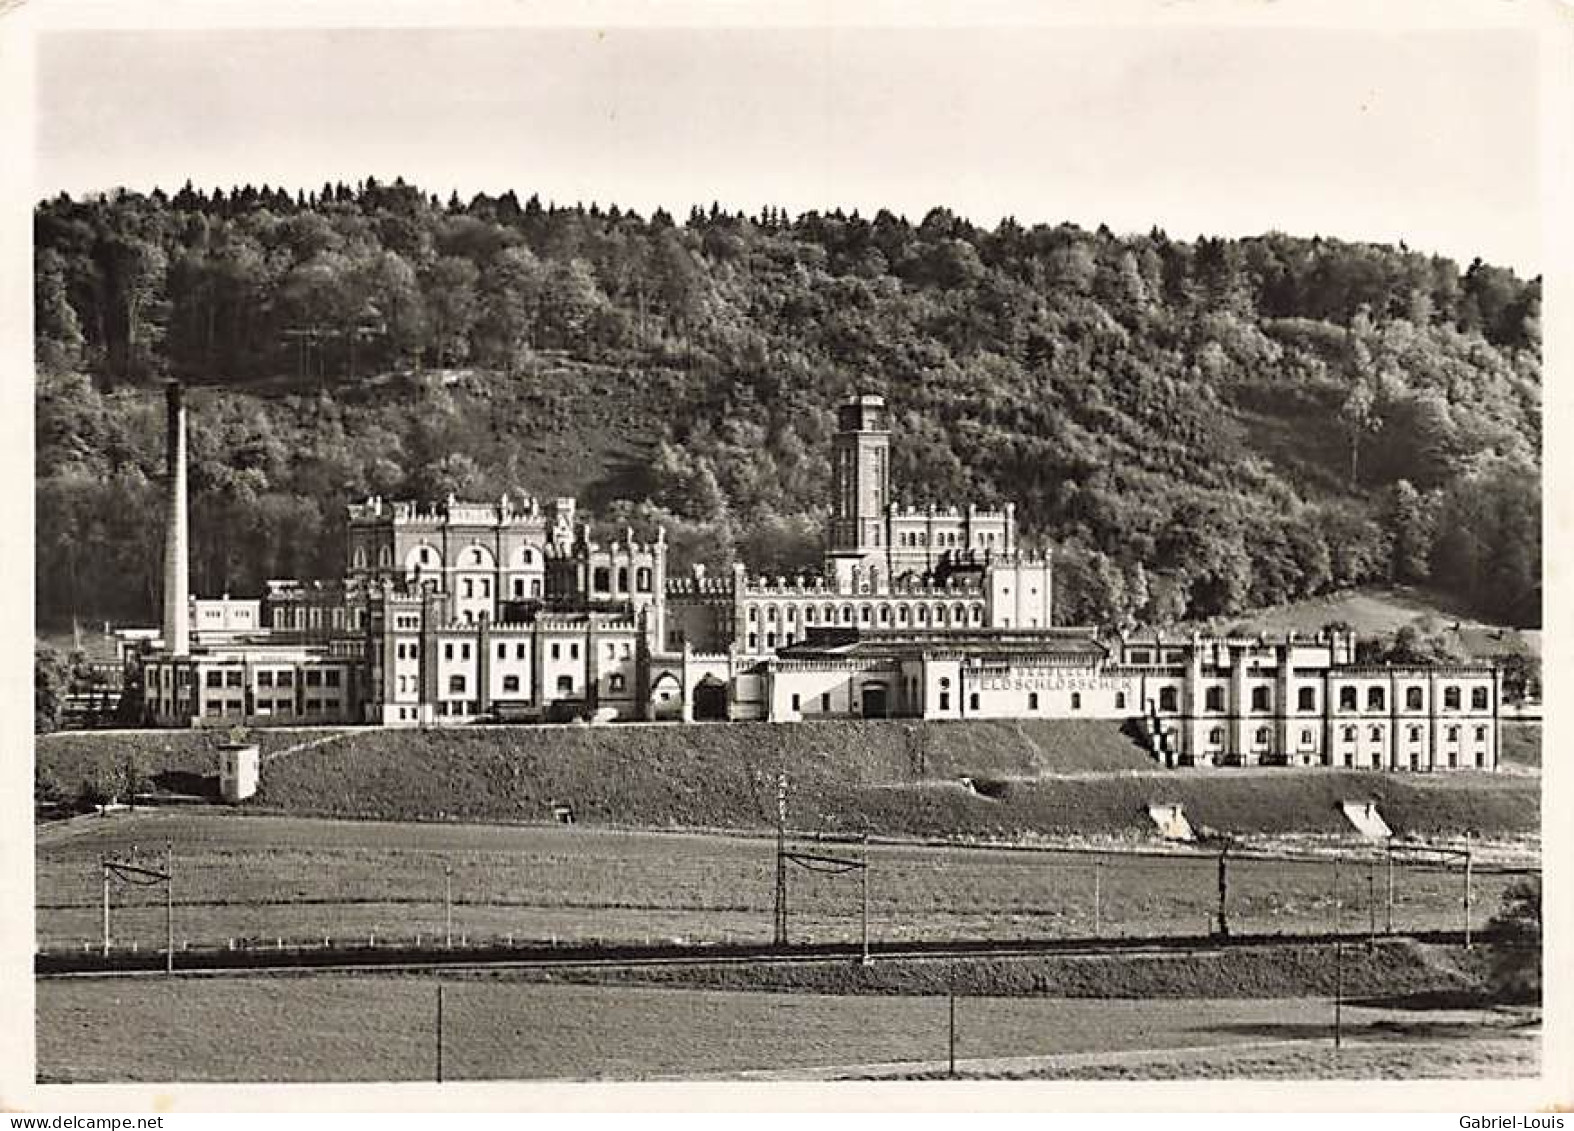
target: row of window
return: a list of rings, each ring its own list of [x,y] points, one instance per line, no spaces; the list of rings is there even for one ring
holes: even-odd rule
[[[205,687],[210,688],[239,688],[244,686],[244,671],[240,669],[211,669],[205,672]],[[340,687],[342,671],[337,668],[318,669],[312,668],[303,673],[303,684],[308,687]],[[260,670],[255,673],[257,688],[274,687],[285,688],[294,686],[294,672],[289,670]]]
[[[925,547],[931,544],[926,530],[915,532],[899,532],[898,545],[902,547]],[[932,544],[937,547],[954,547],[967,545],[966,539],[958,533],[942,531],[935,534]],[[979,532],[975,540],[975,544],[984,545],[994,545],[998,539],[996,533],[991,531]]]
[[[288,715],[296,712],[293,698],[278,699],[258,699],[253,706],[253,715],[264,716]],[[239,699],[210,700],[204,704],[204,713],[209,717],[228,716],[241,716],[245,714],[244,701]],[[304,699],[303,714],[338,712],[343,704],[339,698],[312,698]]]
[[[450,675],[448,682],[449,695],[464,695],[468,688],[468,678],[464,675]],[[521,690],[521,676],[514,674],[502,676],[502,694],[518,694]],[[619,673],[612,673],[606,677],[607,692],[620,693],[626,690],[626,677]],[[569,675],[559,675],[556,680],[556,690],[561,694],[572,694],[574,690],[574,678]],[[413,677],[399,676],[397,685],[400,693],[412,692],[418,689],[418,681]]]
[[[1347,743],[1359,742],[1359,727],[1352,725],[1341,727],[1340,739]],[[1208,732],[1207,739],[1208,745],[1219,746],[1225,742],[1225,728],[1213,727]],[[1271,728],[1260,727],[1255,730],[1253,741],[1257,746],[1265,746],[1271,742]],[[1315,746],[1315,731],[1303,728],[1300,732],[1300,742],[1303,749]],[[1423,741],[1424,727],[1417,725],[1407,727],[1407,739],[1413,743]],[[1371,726],[1368,731],[1369,740],[1374,743],[1386,742],[1384,727]],[[1445,742],[1456,743],[1460,741],[1461,729],[1457,724],[1445,728]],[[1486,742],[1488,729],[1484,724],[1474,727],[1474,739],[1478,742]]]
[[[1257,686],[1250,690],[1250,710],[1264,712],[1272,710],[1272,688]],[[1204,690],[1204,710],[1223,712],[1226,708],[1225,688],[1214,686]],[[1379,686],[1367,687],[1366,710],[1387,711],[1386,688]],[[1317,708],[1316,688],[1302,687],[1297,690],[1297,711],[1315,712]],[[1358,688],[1346,686],[1339,688],[1339,711],[1359,710]],[[1454,684],[1443,687],[1443,710],[1460,710],[1462,703],[1462,689]],[[1178,711],[1178,690],[1172,687],[1160,688],[1159,709],[1165,711]],[[1405,710],[1424,710],[1424,693],[1421,687],[1410,687],[1405,690]],[[1470,694],[1471,710],[1487,710],[1490,704],[1489,690],[1484,687],[1473,687]]]

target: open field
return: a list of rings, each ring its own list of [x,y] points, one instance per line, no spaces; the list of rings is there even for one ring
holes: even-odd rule
[[[617,831],[582,827],[407,824],[268,817],[185,809],[82,819],[39,831],[36,858],[39,943],[51,948],[78,947],[100,936],[100,854],[162,853],[166,842],[175,846],[176,939],[219,946],[234,938],[429,940],[444,930],[444,865],[452,866],[454,938],[487,939],[770,941],[775,841],[764,837]],[[1207,933],[1218,905],[1218,858],[1204,853],[1134,854],[876,844],[870,848],[870,922],[874,939],[1080,937],[1099,932],[1119,936]],[[1388,924],[1384,867],[1346,857],[1336,880],[1334,860],[1231,859],[1228,869],[1230,927],[1238,933],[1305,932]],[[789,890],[792,936],[797,941],[853,941],[860,934],[861,890],[858,878],[793,871]],[[1462,924],[1462,872],[1401,862],[1395,869],[1395,929],[1456,928]],[[112,927],[118,945],[162,946],[164,936],[163,891],[116,884]],[[1481,868],[1473,882],[1472,922],[1484,926],[1513,877]],[[857,845],[819,850],[858,854]]]
[[[944,996],[868,998],[661,989],[467,982],[444,982],[443,1079],[644,1078],[656,1076],[711,1076],[765,1069],[811,1069],[882,1062],[943,1060],[947,1053],[947,1002]],[[134,1080],[431,1080],[436,1072],[436,980],[404,976],[350,977],[325,975],[296,977],[45,981],[38,984],[38,1072],[45,1081]],[[964,997],[957,1000],[958,1056],[965,1059],[1146,1049],[1201,1049],[1185,1059],[1198,1064],[1218,1056],[1218,1048],[1329,1032],[1331,1005],[1323,999],[1120,1001]],[[1350,1007],[1346,1021],[1353,1035],[1393,1021],[1397,1011]]]
[[[790,773],[794,821],[821,830],[895,835],[1017,839],[1050,836],[1147,837],[1150,802],[1181,802],[1193,823],[1232,833],[1344,832],[1339,801],[1374,798],[1397,834],[1456,835],[1466,827],[1490,837],[1535,834],[1539,829],[1539,781],[1534,774],[1409,774],[1317,769],[1162,771],[1114,724],[1073,721],[926,723],[892,722],[469,728],[437,731],[352,730],[332,742],[266,761],[256,806],[289,813],[403,820],[546,821],[557,803],[571,805],[577,822],[632,826],[767,829],[774,820],[774,778],[784,767]],[[98,763],[113,764],[135,749],[167,788],[196,792],[214,768],[213,736],[173,731],[52,735],[37,742],[39,760],[63,784],[81,780]],[[265,757],[311,735],[259,731]]]

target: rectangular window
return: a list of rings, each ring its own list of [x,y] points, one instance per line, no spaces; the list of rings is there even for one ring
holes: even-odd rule
[[[324,672],[325,684],[328,687],[339,687],[341,674],[339,669],[330,668]]]
[[[578,642],[570,644],[570,660],[578,660],[580,657],[580,650]]]
[[[497,657],[499,660],[503,660],[507,658],[507,646],[504,642],[497,645]]]
[[[449,690],[450,694],[463,694],[466,689],[466,680],[464,675],[452,675],[449,679]]]
[[[223,673],[216,670],[211,670],[205,673],[205,686],[211,688],[218,688],[223,686]]]
[[[821,697],[821,712],[828,713],[831,709],[831,697],[829,693],[822,693]]]
[[[452,643],[444,643],[444,660],[452,660],[454,657],[454,647]]]
[[[294,671],[281,671],[277,673],[277,687],[284,688],[292,687],[294,683]]]
[[[503,691],[506,693],[518,693],[520,689],[520,680],[518,675],[508,675],[503,678]]]
[[[800,695],[795,693],[791,697],[791,709],[795,712],[799,711],[801,707],[801,702]]]
[[[939,710],[944,711],[949,710],[949,701],[950,697],[949,692],[939,692]]]
[[[315,669],[310,669],[305,674],[305,685],[308,687],[318,687],[322,686],[322,671]]]
[[[466,661],[471,658],[471,649],[469,643],[461,644],[460,659]]]
[[[520,643],[515,646],[515,659],[522,660],[526,658],[526,644]]]
[[[272,671],[264,670],[257,673],[257,685],[259,688],[264,687],[273,687],[273,675]]]
[[[553,660],[556,660],[560,658],[560,645],[555,642],[550,645],[550,655]]]

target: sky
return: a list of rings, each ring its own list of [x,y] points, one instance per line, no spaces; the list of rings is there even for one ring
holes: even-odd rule
[[[1157,226],[1180,238],[1279,232],[1404,243],[1466,262],[1477,256],[1533,274],[1542,269],[1537,42],[1524,30],[1417,31],[1073,27],[824,29],[448,29],[48,31],[37,38],[36,194],[257,183],[312,188],[326,181],[400,177],[440,196],[488,191],[674,212],[716,200],[729,209],[889,209],[916,221],[937,204],[989,227],[1008,214],[1025,224],[1071,222],[1132,233]]]

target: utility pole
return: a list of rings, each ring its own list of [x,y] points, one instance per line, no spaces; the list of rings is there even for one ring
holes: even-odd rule
[[[1340,886],[1340,858],[1336,853],[1333,864],[1333,891],[1334,913],[1334,933],[1337,938],[1342,932],[1342,898]]]
[[[436,1082],[442,1083],[444,1075],[443,1054],[443,1027],[444,987],[440,982],[437,987],[437,996],[435,1030],[436,1071]]]
[[[787,799],[788,779],[786,773],[782,772],[777,777],[777,829],[774,928],[774,945],[784,949],[788,944],[787,867],[785,836],[787,813]]]
[[[1095,858],[1094,869],[1093,908],[1093,935],[1095,939],[1101,937],[1101,881],[1103,865],[1103,857]]]
[[[106,857],[101,853],[100,862],[102,877],[102,955],[107,958],[110,951],[110,872]]]
[[[445,892],[445,948],[452,949],[452,867],[450,862],[445,859],[444,864]]]
[[[1232,845],[1230,841],[1226,841],[1220,852],[1218,864],[1218,932],[1220,937],[1228,938],[1229,928],[1227,917],[1228,895],[1228,853]]]
[[[1342,1008],[1343,986],[1343,951],[1342,940],[1335,940],[1336,972],[1334,1024],[1334,1046],[1336,1050],[1340,1049],[1342,1044]]]
[[[862,966],[872,966],[869,923],[870,911],[869,861],[868,833],[863,834],[862,895]]]
[[[1375,861],[1369,861],[1368,870],[1369,939],[1371,945],[1375,946],[1377,935],[1377,919],[1375,899]]]
[[[1471,926],[1472,880],[1472,858],[1470,842],[1470,833],[1467,829],[1465,836],[1464,861],[1464,885],[1463,906],[1464,928],[1464,945],[1467,950],[1472,949]]]
[[[1395,888],[1394,859],[1393,844],[1390,840],[1386,846],[1386,933],[1391,935],[1395,929],[1393,919]]]
[[[956,1074],[956,1010],[955,987],[955,968],[953,963],[948,981],[948,1076],[954,1078]]]
[[[173,976],[174,935],[173,928],[173,880],[172,843],[166,842],[166,879],[165,883],[166,891],[166,976]]]

